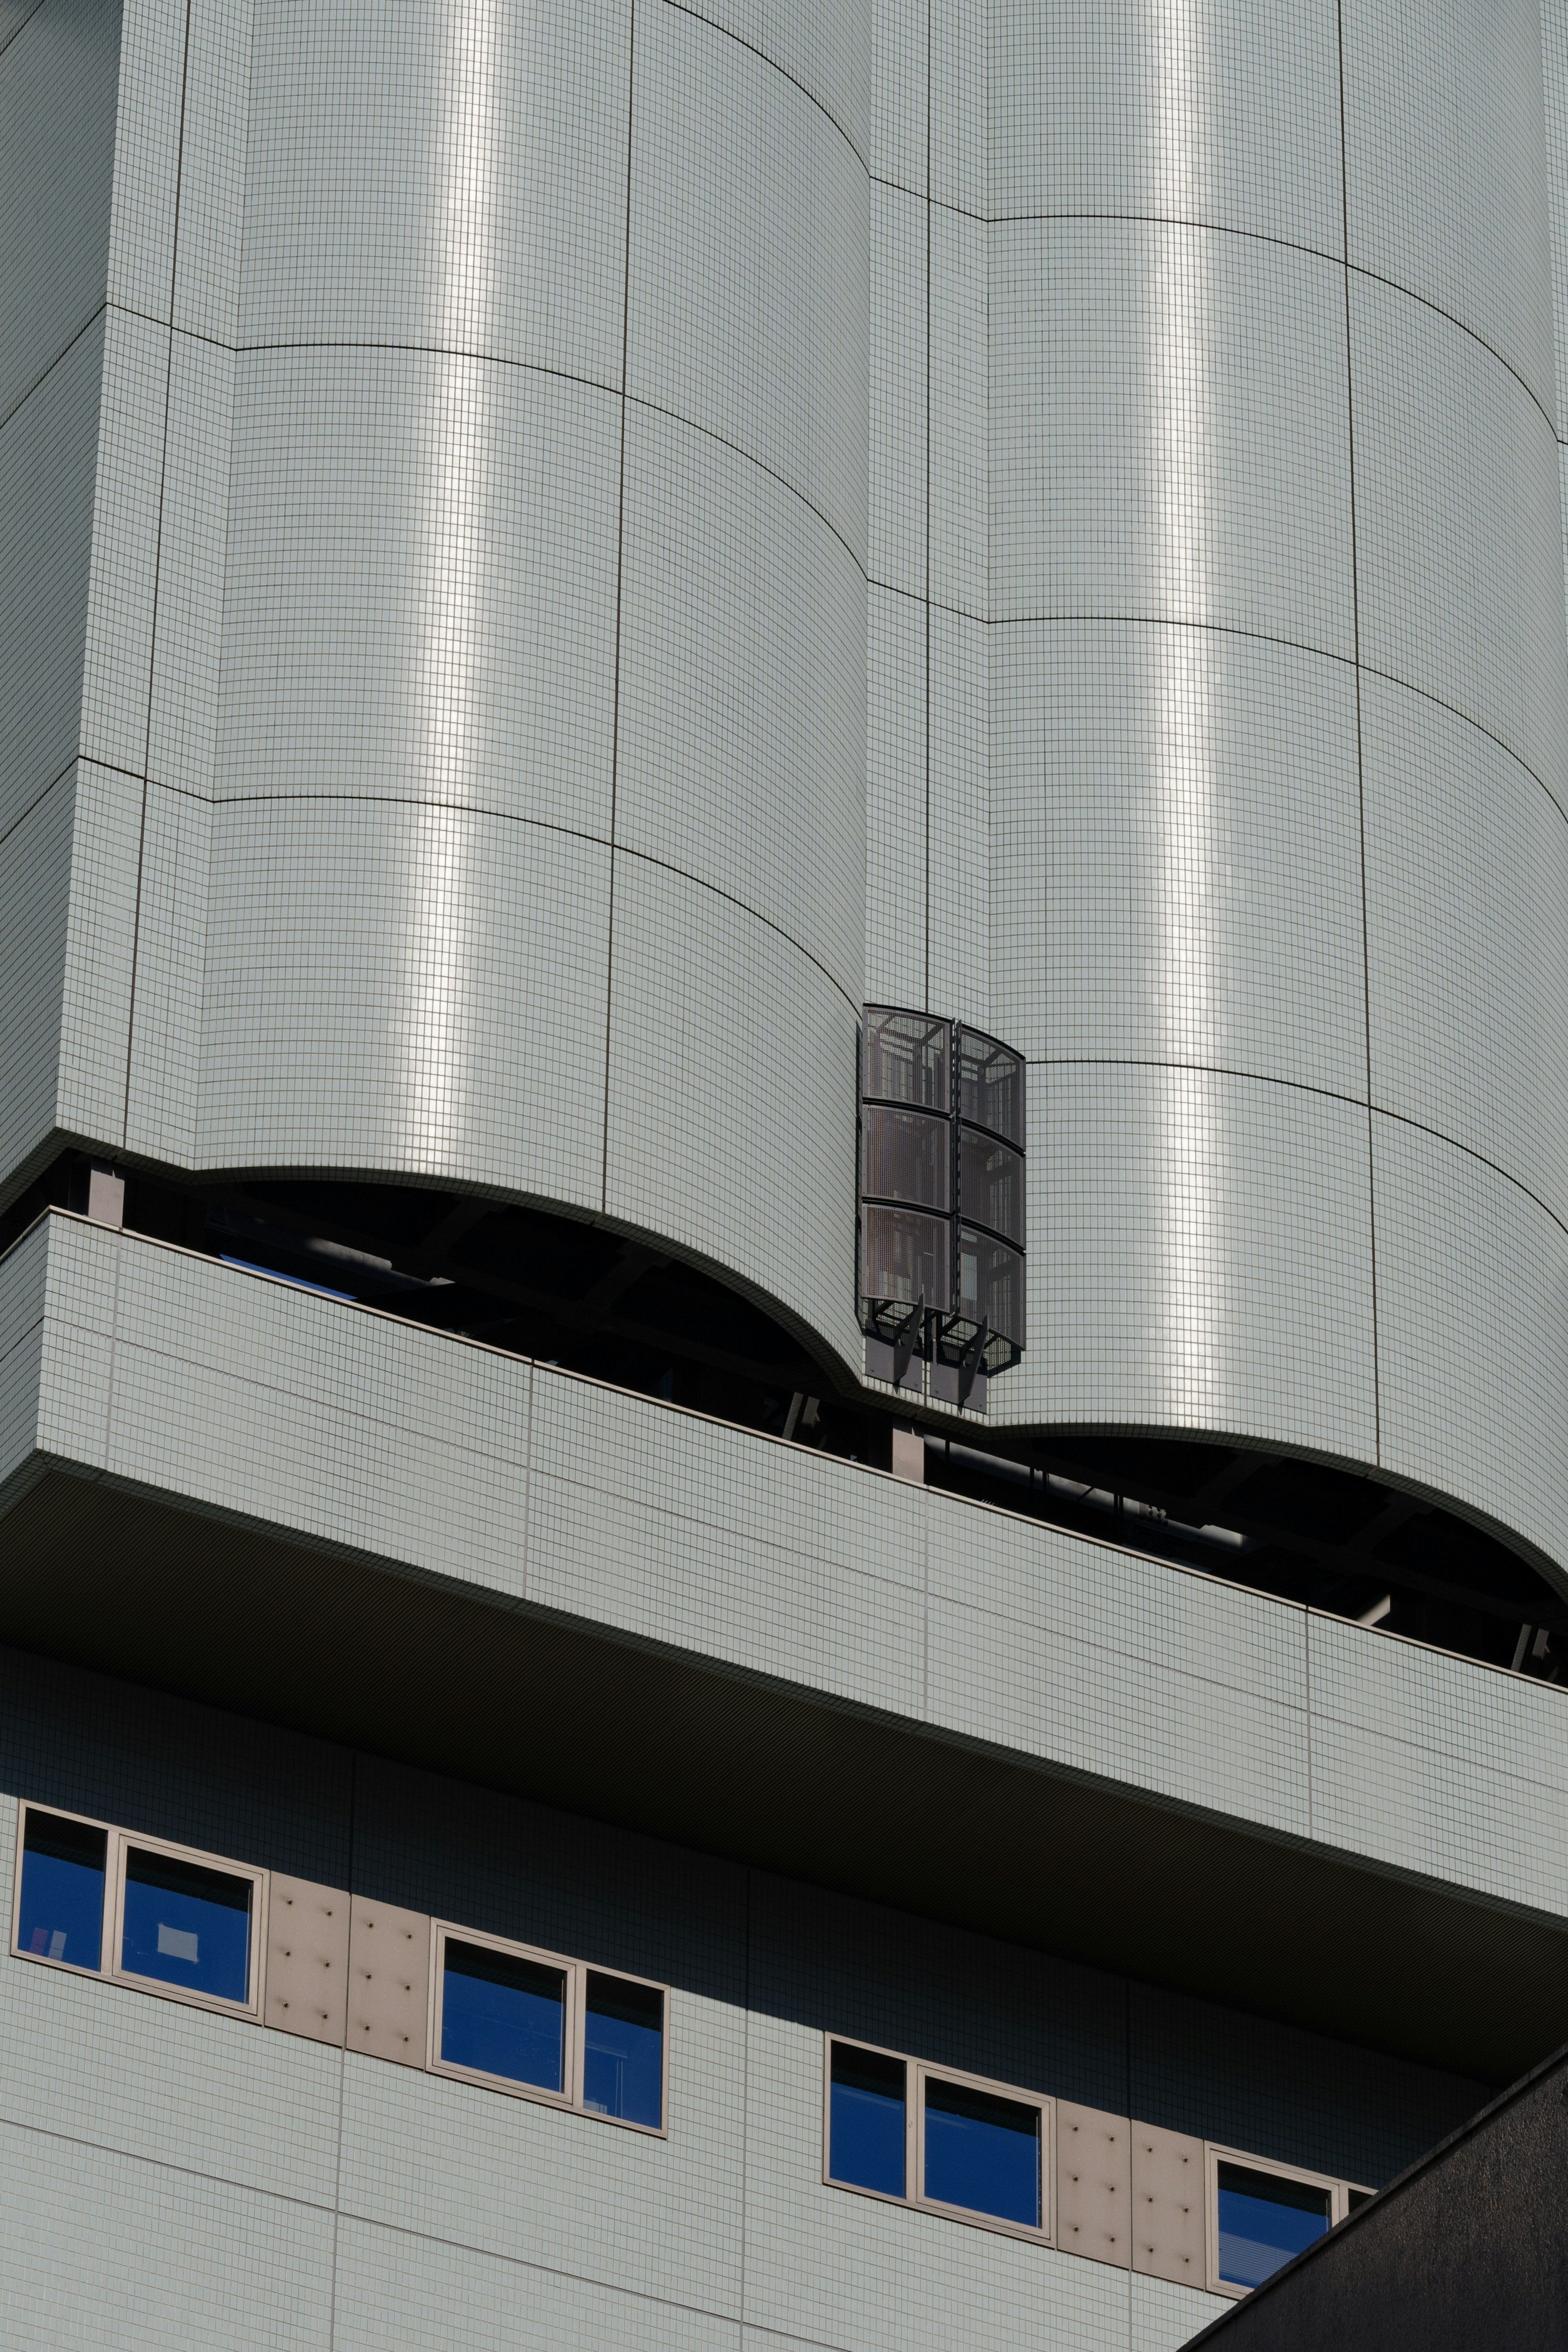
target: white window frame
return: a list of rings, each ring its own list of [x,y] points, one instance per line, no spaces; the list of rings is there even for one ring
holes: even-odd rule
[[[266,1869],[158,1838],[118,1829],[110,1832],[110,1883],[106,1891],[106,1919],[110,1922],[110,1960],[101,1972],[111,1982],[156,1997],[260,2024],[263,2019],[263,1993],[267,1936],[267,1902],[269,1874]],[[239,2001],[141,1975],[121,1966],[127,1856],[132,1848],[205,1868],[217,1874],[250,1881],[252,1888],[246,2000]]]
[[[1055,2217],[1055,2102],[1049,2095],[979,2076],[961,2069],[925,2061],[839,2032],[823,2032],[822,2179],[824,2186],[1039,2244],[1053,2245]],[[925,2086],[932,2081],[949,2083],[1036,2109],[1040,2113],[1041,2225],[1032,2227],[926,2196],[925,2186]],[[904,2068],[905,2103],[904,2194],[899,2196],[840,2179],[831,2172],[831,2114],[832,2053],[835,2044],[895,2062]]]
[[[1264,2158],[1247,2152],[1205,2143],[1205,2222],[1207,2284],[1208,2293],[1239,2301],[1254,2290],[1219,2278],[1218,2170],[1221,2163],[1235,2164],[1262,2174],[1325,2190],[1330,2193],[1330,2229],[1346,2218],[1351,2183],[1304,2168]]]
[[[426,2068],[432,2073],[658,2139],[669,2137],[669,2081],[672,2031],[672,2000],[670,1986],[621,1969],[580,1959],[444,1920],[433,1920],[427,2010]],[[559,1971],[564,1978],[563,2088],[559,2092],[445,2061],[440,2055],[447,1941],[476,1946]],[[662,2005],[660,2121],[657,2126],[607,2114],[584,2104],[589,1974],[595,1974],[659,1993]]]
[[[107,1980],[110,1973],[105,1959],[110,1947],[110,1895],[113,1880],[115,1840],[118,1833],[113,1825],[49,1804],[23,1799],[17,1806],[16,1831],[9,1949],[13,1957],[91,1980]],[[106,1833],[103,1912],[100,1923],[100,1961],[96,1969],[22,1948],[19,1939],[26,1815],[35,1811],[45,1816],[66,1820]]]

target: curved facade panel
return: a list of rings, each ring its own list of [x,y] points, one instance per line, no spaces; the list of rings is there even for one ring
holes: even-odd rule
[[[1350,299],[1356,411],[1357,563],[1361,660],[1453,706],[1493,735],[1560,795],[1568,772],[1568,658],[1565,655],[1554,433],[1539,403],[1491,352],[1438,312],[1396,289],[1353,276]]]
[[[1568,1238],[1562,1224],[1519,1187],[1471,1153],[1399,1120],[1378,1116],[1373,1124],[1378,1208],[1378,1327],[1381,1459],[1391,1471],[1439,1493],[1454,1495],[1533,1545],[1562,1573],[1568,1486],[1560,1436],[1568,1409]]]
[[[526,9],[500,4],[390,9],[371,0],[328,0],[328,5],[256,10],[238,340],[248,345],[392,345],[452,351],[552,369],[619,386],[622,357],[631,18],[630,0],[545,0]],[[346,117],[357,125],[351,142],[340,135]]]
[[[244,354],[235,403],[216,777],[219,796],[351,794],[460,805],[607,838],[611,822],[620,455],[620,404],[610,394],[539,372],[444,353],[339,348]]]
[[[1447,709],[1385,679],[1364,679],[1362,709],[1366,824],[1368,968],[1373,1104],[1430,1130],[1487,1160],[1568,1225],[1568,1038],[1557,1012],[1568,1000],[1568,821],[1543,786],[1492,740]]]
[[[998,866],[993,1019],[1001,1034],[1038,1061],[1205,1066],[1363,1098],[1367,1070],[1354,676],[1348,664],[1238,633],[1131,622],[1017,624],[996,632],[994,786]]]
[[[627,422],[616,842],[709,885],[779,929],[836,982],[850,1006],[858,1003],[864,936],[865,583],[852,556],[817,513],[770,475],[721,441],[670,417],[634,408]]]
[[[597,1206],[601,1173],[610,851],[550,826],[515,824],[459,808],[388,805],[351,797],[233,803],[217,814],[212,852],[197,1159],[205,1167],[323,1167],[434,1177]]]
[[[1335,257],[1343,253],[1339,65],[1334,8],[1323,0],[1286,0],[1265,10],[1238,10],[1222,0],[1189,0],[1176,7],[1153,0],[1066,0],[1068,5],[1008,6],[995,12],[991,68],[992,209],[995,215],[1082,215],[1179,220],[1266,236]]]
[[[1500,0],[1490,6],[1451,6],[1434,12],[1417,39],[1404,13],[1372,0],[1352,0],[1343,11],[1346,205],[1351,265],[1411,292],[1469,330],[1516,373],[1550,418],[1556,411],[1542,47],[1542,12],[1537,0]]]
[[[1031,1344],[1019,1367],[995,1383],[991,1412],[1010,1420],[1160,1426],[1235,1433],[1370,1462],[1376,1454],[1372,1200],[1364,1108],[1322,1094],[1208,1071],[1088,1066],[1035,1068],[1030,1120],[1046,1148],[1030,1152],[1030,1245]]]
[[[631,206],[627,386],[632,396],[685,419],[743,451],[787,483],[829,523],[864,567],[867,494],[867,288],[870,189],[862,162],[832,120],[779,68],[685,12],[664,5],[639,24]]]
[[[1233,626],[1345,655],[1353,649],[1349,441],[1343,273],[1322,258],[1270,243],[1178,226],[1105,220],[1000,224],[991,236],[991,618],[1137,616]]]

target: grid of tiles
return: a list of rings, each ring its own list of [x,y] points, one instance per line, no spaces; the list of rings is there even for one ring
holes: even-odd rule
[[[0,1652],[0,1884],[10,1885],[18,1798],[134,1821],[156,1833],[558,1949],[580,1949],[671,1984],[670,2138],[654,2141],[284,2034],[18,1962],[0,1960],[0,2103],[12,2326],[26,2347],[95,2340],[106,2305],[170,2344],[373,2345],[384,2352],[563,2342],[761,2347],[779,2335],[841,2352],[894,2345],[934,2352],[959,2329],[1065,2341],[1092,2352],[1165,2352],[1211,2315],[1201,2295],[824,2189],[820,2178],[823,2031],[912,2048],[935,2063],[1156,2116],[1290,2162],[1380,2181],[1475,2105],[1481,2086],[1397,2064],[768,1874],[37,1661]]]

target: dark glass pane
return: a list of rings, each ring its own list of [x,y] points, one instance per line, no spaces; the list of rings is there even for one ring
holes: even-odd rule
[[[1330,2225],[1331,2205],[1329,2190],[1222,2162],[1218,2167],[1218,2241],[1220,2278],[1228,2284],[1250,2288],[1260,2284],[1293,2256],[1326,2232]]]
[[[832,2045],[830,2098],[830,2174],[834,2180],[902,2198],[905,2192],[905,2067],[904,2062],[836,2043]]]
[[[862,1094],[948,1115],[951,1108],[951,1024],[915,1012],[870,1007],[866,1009],[862,1052]]]
[[[1022,1245],[1026,1240],[1025,1221],[1024,1160],[1015,1150],[973,1129],[960,1128],[959,1208],[966,1221],[971,1219]]]
[[[106,1862],[106,1832],[28,1807],[25,1832],[18,1943],[23,1951],[96,1970],[100,1966],[102,1919]]]
[[[1009,1048],[977,1031],[960,1028],[956,1038],[958,1076],[958,1106],[960,1118],[990,1129],[1022,1150],[1026,1143],[1025,1118],[1026,1066],[1021,1057]]]
[[[927,2078],[925,2095],[925,2194],[930,2199],[1030,2227],[1041,2226],[1040,2109],[1030,2104],[1008,2100],[956,2084]]]
[[[661,1991],[591,1970],[588,1975],[583,2103],[588,2110],[658,2128],[662,2121],[664,1997]]]
[[[926,1207],[945,1213],[952,1206],[952,1122],[916,1112],[868,1107],[862,1114],[862,1194]]]
[[[441,2053],[444,2062],[559,2093],[564,2084],[565,1972],[528,1959],[448,1938],[444,1945]]]
[[[1375,2192],[1353,2188],[1348,2190],[1348,2200],[1347,2210],[1349,2213],[1354,2213],[1371,2201]]]
[[[946,1220],[911,1211],[868,1206],[863,1210],[864,1297],[912,1305],[923,1295],[928,1307],[945,1310],[950,1306],[952,1291],[952,1226]]]
[[[988,1320],[993,1334],[1000,1335],[1020,1347],[1025,1343],[1024,1261],[1019,1253],[1007,1244],[965,1227],[960,1232],[957,1312],[977,1321]]]
[[[253,1881],[133,1847],[127,1853],[120,1967],[130,1971],[223,1999],[244,2002],[248,1997]]]

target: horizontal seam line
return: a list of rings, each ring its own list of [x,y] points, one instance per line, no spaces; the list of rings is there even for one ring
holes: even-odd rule
[[[817,969],[858,1015],[862,1002],[849,992],[813,951],[768,915],[721,886],[645,850],[546,820],[464,803],[387,794],[279,792],[223,795],[207,802],[214,808],[239,805],[267,806],[300,802],[357,805],[433,808],[456,814],[483,817],[486,821],[532,826],[603,848],[609,855],[629,856],[674,874],[726,901],[774,932]]]
[[[1476,1147],[1441,1129],[1376,1101],[1305,1081],[1232,1066],[1131,1056],[1092,1055],[1051,1055],[1024,1056],[1028,1067],[1126,1067],[1184,1070],[1200,1074],[1232,1076],[1249,1083],[1279,1087],[1341,1102],[1354,1109],[1364,1109],[1432,1137],[1478,1160],[1521,1192],[1567,1234],[1568,1223],[1520,1178]]]
[[[73,332],[27,387],[0,418],[0,433],[16,416],[26,404],[47,383],[49,377],[81,339],[111,307],[106,299],[101,299],[92,311]]]
[[[776,59],[728,26],[718,23],[685,0],[665,0],[674,10],[705,25],[711,31],[732,42],[760,60],[802,95],[839,133],[868,178],[872,176],[868,158],[862,152],[854,138],[824,100]]]

